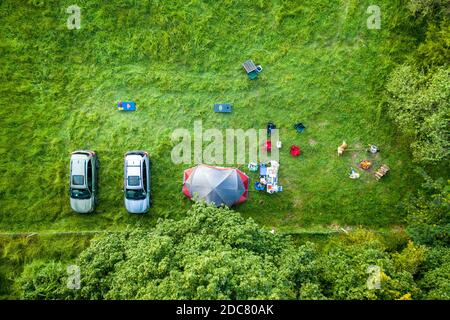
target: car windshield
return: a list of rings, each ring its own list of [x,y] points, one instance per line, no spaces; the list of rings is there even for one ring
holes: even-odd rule
[[[139,186],[140,184],[140,177],[138,176],[129,176],[128,179],[128,185],[131,186]]]
[[[144,190],[145,189],[133,190],[127,189],[126,192],[126,198],[132,200],[142,200],[146,198],[146,194]]]
[[[75,199],[89,199],[91,196],[91,194],[88,189],[71,189],[70,192],[70,196]]]
[[[80,175],[73,175],[72,178],[72,184],[75,185],[84,185],[84,176]]]

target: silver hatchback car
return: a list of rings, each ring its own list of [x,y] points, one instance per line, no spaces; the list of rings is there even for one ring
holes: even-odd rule
[[[69,187],[70,203],[71,208],[76,212],[81,213],[86,213],[93,212],[98,200],[98,177],[99,161],[95,152],[88,150],[80,150],[74,151],[71,155],[70,164],[70,183]]]
[[[124,169],[124,187],[125,199],[124,199],[126,210],[130,213],[142,214],[148,211],[151,204],[150,177],[151,179],[150,166],[150,159],[148,153],[145,151],[130,151],[125,154]]]

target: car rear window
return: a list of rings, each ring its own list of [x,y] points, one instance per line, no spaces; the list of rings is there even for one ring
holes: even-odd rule
[[[128,179],[128,185],[131,186],[139,186],[140,184],[140,177],[138,176],[129,176]]]
[[[73,175],[72,178],[72,184],[75,185],[84,185],[84,176],[80,175]]]

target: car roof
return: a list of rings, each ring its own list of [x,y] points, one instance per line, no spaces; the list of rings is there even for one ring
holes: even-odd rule
[[[71,154],[71,159],[83,159],[87,160],[89,158],[87,154],[85,153],[81,153],[75,152]]]
[[[79,154],[73,154],[71,158],[71,161],[72,175],[85,175],[86,162],[88,159],[89,158],[85,155]]]
[[[125,164],[128,169],[129,167],[131,171],[134,168],[139,168],[144,160],[144,159],[142,156],[138,155],[127,155],[125,158]]]
[[[140,181],[140,185],[138,186],[129,186],[128,183],[128,177],[131,176],[137,176],[142,177],[142,174],[141,167],[143,163],[144,159],[141,155],[131,154],[133,155],[128,155],[125,157],[126,177],[127,182],[126,180],[127,187],[134,188],[138,188],[142,186],[142,178]]]

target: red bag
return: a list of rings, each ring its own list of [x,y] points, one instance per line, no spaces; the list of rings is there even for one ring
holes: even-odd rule
[[[290,149],[290,154],[295,157],[299,156],[300,154],[300,147],[295,145],[292,145]]]
[[[265,147],[268,152],[272,151],[271,150],[271,140],[267,140],[265,144]]]

